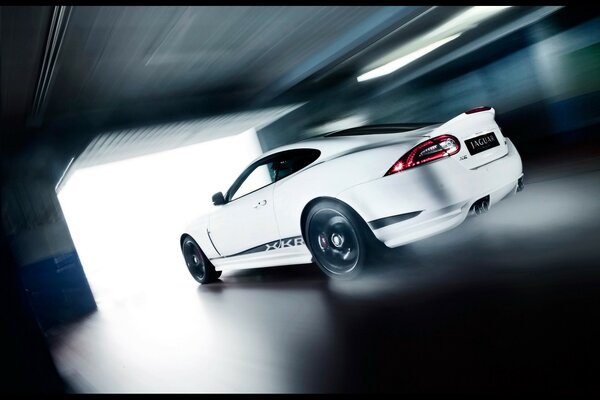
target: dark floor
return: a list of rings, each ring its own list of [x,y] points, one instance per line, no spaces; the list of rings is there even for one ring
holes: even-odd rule
[[[327,281],[314,265],[261,269],[224,274],[219,283],[203,286],[168,281],[158,290],[151,288],[128,301],[104,308],[82,321],[54,334],[52,350],[57,366],[76,392],[327,392],[350,391],[445,392],[501,392],[505,391],[596,392],[600,389],[600,323],[600,157],[581,158],[576,162],[525,164],[526,186],[523,192],[506,199],[484,215],[470,218],[460,227],[440,235],[381,254],[367,275],[352,282]]]

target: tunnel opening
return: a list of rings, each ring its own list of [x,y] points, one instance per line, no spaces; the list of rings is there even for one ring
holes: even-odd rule
[[[179,239],[190,220],[207,212],[212,208],[211,195],[218,191],[225,191],[247,164],[262,153],[255,130],[251,129],[242,133],[194,145],[80,169],[71,172],[69,179],[58,192],[58,198],[82,264],[99,307],[117,304],[151,288],[158,291],[164,283],[176,279],[194,285],[188,276],[179,248]]]

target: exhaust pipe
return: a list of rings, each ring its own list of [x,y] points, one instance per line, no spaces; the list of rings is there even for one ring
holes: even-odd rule
[[[521,177],[518,179],[516,192],[521,192],[524,188],[524,184],[523,177]]]
[[[490,199],[489,195],[478,200],[472,205],[471,209],[476,215],[480,215],[488,211],[490,203]]]

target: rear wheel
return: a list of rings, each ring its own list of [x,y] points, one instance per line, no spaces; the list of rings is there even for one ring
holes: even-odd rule
[[[195,241],[188,235],[182,242],[182,252],[187,266],[190,273],[195,280],[202,284],[210,283],[215,281],[221,276],[221,271],[216,271],[213,265],[206,257]]]
[[[305,239],[316,263],[324,273],[330,277],[338,279],[351,279],[359,275],[365,268],[369,248],[375,239],[367,225],[354,210],[342,203],[329,200],[325,200],[318,203],[308,212],[304,227]]]

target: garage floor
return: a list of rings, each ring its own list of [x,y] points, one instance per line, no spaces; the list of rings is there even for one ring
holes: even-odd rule
[[[327,281],[313,265],[263,269],[224,274],[219,283],[198,287],[173,279],[158,287],[149,287],[131,298],[104,308],[79,322],[51,334],[51,349],[59,369],[76,392],[303,392],[382,391],[432,392],[461,391],[598,391],[600,313],[600,157],[591,156],[575,162],[525,164],[525,190],[497,205],[484,216],[469,218],[460,228],[386,253],[364,278],[348,282]]]

